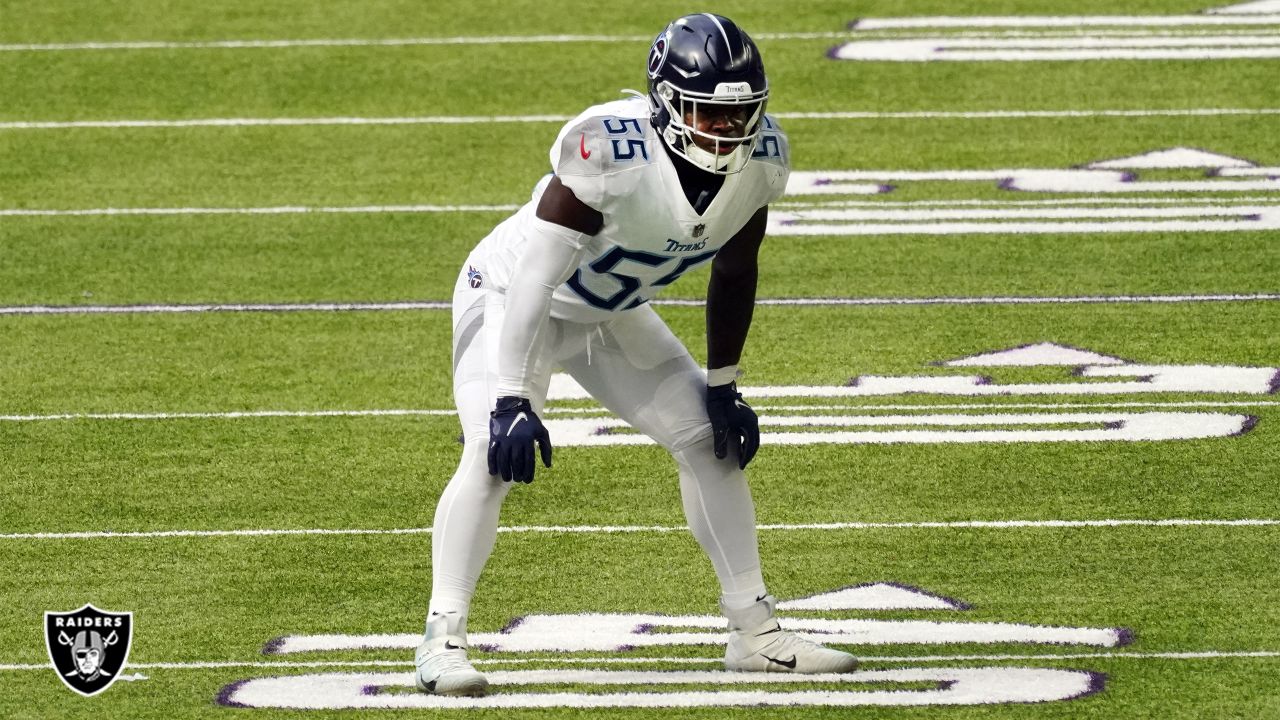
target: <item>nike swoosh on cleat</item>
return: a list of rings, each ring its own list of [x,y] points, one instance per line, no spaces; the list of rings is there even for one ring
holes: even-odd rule
[[[459,646],[455,645],[448,641],[444,645],[444,649],[449,650],[464,650],[467,648],[464,646]]]
[[[781,632],[781,626],[777,626],[774,628],[761,633],[756,634],[755,637],[759,637],[770,634],[774,633]]]
[[[789,660],[781,660],[767,656],[763,656],[771,662],[786,668],[794,670],[797,664],[796,656],[793,655]]]
[[[583,159],[589,159],[591,155],[591,151],[587,150],[585,146],[585,134],[582,134],[580,141],[580,154]]]

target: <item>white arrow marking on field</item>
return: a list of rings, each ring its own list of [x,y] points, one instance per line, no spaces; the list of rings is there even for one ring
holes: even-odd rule
[[[1171,148],[1156,150],[1128,157],[1118,158],[1090,163],[1086,167],[1094,169],[1154,169],[1207,168],[1215,169],[1224,168],[1246,168],[1256,166],[1253,162],[1204,150],[1179,146]]]
[[[1217,15],[1257,15],[1280,14],[1280,0],[1253,0],[1253,1],[1207,10],[1206,13]]]
[[[1050,342],[1043,342],[1030,345],[989,352],[939,363],[949,367],[1009,367],[1054,366],[1114,365],[1124,365],[1126,361],[1087,350],[1065,346]]]
[[[965,604],[914,588],[888,583],[875,583],[867,585],[860,585],[822,593],[808,597],[779,602],[777,608],[782,611],[805,610],[897,610],[901,609],[942,610],[962,610],[966,608]]]

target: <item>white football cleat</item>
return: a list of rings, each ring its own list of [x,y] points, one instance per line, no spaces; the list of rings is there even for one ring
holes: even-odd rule
[[[463,634],[448,634],[450,620],[446,616],[434,614],[428,619],[426,636],[415,652],[415,682],[419,690],[427,693],[441,695],[481,697],[487,693],[488,680],[473,667],[467,658],[467,643]]]
[[[778,672],[807,674],[852,672],[858,663],[852,654],[828,648],[781,628],[774,614],[776,600],[771,596],[763,596],[752,606],[739,610],[729,610],[722,607],[722,611],[729,619],[730,632],[725,657],[726,670],[744,672]]]

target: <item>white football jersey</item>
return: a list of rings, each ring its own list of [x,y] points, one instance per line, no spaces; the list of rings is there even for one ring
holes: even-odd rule
[[[651,125],[649,103],[640,97],[593,106],[563,127],[549,155],[554,175],[584,203],[603,214],[603,227],[590,241],[584,259],[570,279],[554,291],[551,316],[578,322],[606,321],[611,313],[640,306],[687,271],[711,261],[718,249],[734,236],[760,208],[782,196],[789,176],[789,150],[786,137],[773,119],[767,116],[750,161],[740,172],[726,176],[723,186],[702,215],[695,211],[687,199],[661,137]],[[515,214],[497,226],[477,247],[470,260],[483,277],[484,286],[505,290],[518,269],[526,233],[550,174],[536,186],[532,199]]]

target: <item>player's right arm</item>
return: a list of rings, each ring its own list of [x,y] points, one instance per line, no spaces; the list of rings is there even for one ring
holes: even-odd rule
[[[551,466],[551,447],[548,434],[530,404],[532,376],[543,347],[554,290],[569,279],[580,263],[590,238],[600,230],[604,220],[602,214],[582,202],[553,175],[541,198],[533,221],[525,228],[526,238],[523,253],[508,287],[499,345],[497,403],[491,416],[488,455],[489,472],[507,479],[531,483],[534,473],[534,443],[538,444],[543,465]]]

